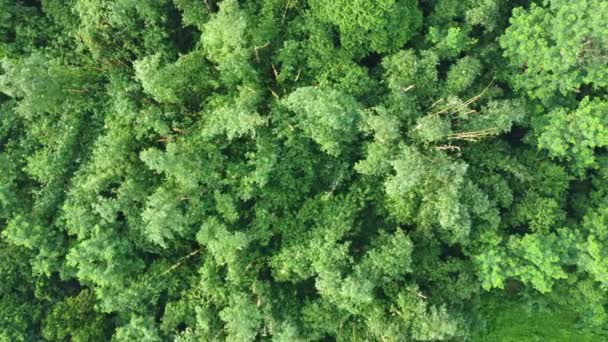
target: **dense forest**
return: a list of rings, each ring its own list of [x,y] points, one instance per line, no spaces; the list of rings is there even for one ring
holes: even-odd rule
[[[287,341],[598,341],[608,337],[608,0],[0,0],[0,341]]]

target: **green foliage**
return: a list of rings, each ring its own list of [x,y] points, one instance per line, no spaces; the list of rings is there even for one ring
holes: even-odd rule
[[[361,108],[355,99],[334,89],[325,90],[316,88],[307,87],[299,88],[289,95],[283,102],[286,107],[298,115],[299,126],[304,132],[308,136],[320,145],[321,149],[331,155],[338,155],[351,142],[356,139],[358,121],[360,120]]]
[[[448,71],[446,83],[446,90],[447,94],[459,94],[471,87],[480,75],[482,71],[482,65],[478,59],[469,56],[465,56],[452,65]]]
[[[76,33],[83,46],[87,48],[95,60],[111,67],[124,67],[134,55],[141,58],[147,55],[161,51],[171,51],[171,47],[165,44],[169,35],[166,30],[168,25],[169,0],[151,1],[152,0],[141,1],[125,0],[113,1],[76,0],[72,10],[80,18],[80,24]],[[119,35],[122,39],[114,39]]]
[[[252,300],[243,295],[235,294],[234,298],[230,300],[230,305],[219,313],[223,321],[226,322],[227,334],[226,341],[254,341],[262,322],[262,315]]]
[[[386,79],[388,87],[393,91],[397,92],[412,89],[415,94],[424,97],[430,96],[436,85],[438,78],[436,67],[439,62],[437,55],[430,51],[422,51],[419,58],[413,50],[403,50],[390,56],[383,61],[383,66],[386,70]]]
[[[19,103],[18,111],[26,115],[42,112],[57,112],[63,110],[67,107],[78,108],[86,108],[91,98],[99,88],[99,77],[95,72],[73,67],[60,65],[57,61],[51,60],[40,54],[33,54],[25,59],[15,60],[3,59],[2,68],[5,72],[0,79],[0,91],[10,97],[24,99]]]
[[[207,125],[203,130],[203,135],[210,137],[224,135],[230,140],[248,135],[255,136],[256,128],[264,124],[265,120],[257,111],[257,106],[260,100],[260,92],[243,85],[238,90],[238,94],[235,98],[228,100],[210,113],[208,114]]]
[[[195,0],[173,0],[174,5],[182,12],[183,23],[186,25],[193,25],[202,28],[209,18],[209,15],[212,9],[211,7],[212,1],[203,2]]]
[[[595,156],[594,149],[608,146],[608,135],[606,131],[606,122],[608,122],[608,103],[600,100],[591,100],[586,96],[574,112],[569,112],[563,108],[557,109],[549,113],[550,119],[547,125],[543,127],[539,137],[539,147],[547,149],[554,156],[570,160],[575,171],[581,172],[588,168],[599,168]]]
[[[202,53],[193,53],[182,56],[174,63],[161,66],[161,55],[159,54],[148,56],[141,60],[134,63],[135,72],[145,91],[160,103],[175,104],[194,104],[201,103],[213,84],[211,77],[211,73]]]
[[[539,307],[533,307],[522,298],[512,298],[495,294],[491,294],[483,299],[482,311],[485,317],[489,318],[486,326],[475,329],[472,338],[481,341],[499,340],[512,342],[525,340],[538,341],[548,340],[553,341],[596,341],[605,338],[601,331],[596,330],[591,326],[577,324],[577,317],[573,312],[571,306],[557,305],[553,303]],[[539,296],[532,296],[531,302],[539,300]]]
[[[3,280],[0,284],[0,340],[13,341],[27,341],[40,337],[36,325],[42,318],[44,306],[35,297],[35,286],[29,263],[30,256],[25,249],[9,244],[2,240],[0,243],[0,276]]]
[[[45,339],[50,340],[63,340],[69,337],[73,341],[86,341],[107,339],[108,330],[112,327],[106,317],[98,315],[94,309],[95,297],[89,290],[84,290],[74,297],[69,297],[65,300],[55,304],[50,312],[45,319],[42,334]]]
[[[520,73],[514,73],[512,80],[515,87],[525,90],[531,97],[547,101],[560,95],[567,96],[579,91],[582,86],[589,85],[597,90],[608,85],[608,76],[605,67],[608,43],[606,39],[608,28],[606,24],[608,9],[606,2],[599,0],[577,1],[552,0],[544,2],[544,7],[534,4],[527,10],[520,8],[514,10],[510,26],[501,40],[506,55],[514,67],[524,70]]]
[[[250,18],[249,20],[246,12],[239,8],[237,0],[229,0],[221,2],[219,12],[208,21],[203,28],[201,42],[209,60],[217,64],[217,68],[221,75],[221,80],[229,84],[234,84],[245,81],[249,81],[255,77],[255,71],[249,63],[249,59],[253,56],[253,50],[250,45],[250,36],[248,32]]]
[[[440,54],[447,57],[457,57],[462,51],[475,44],[475,40],[467,37],[466,33],[462,32],[460,28],[456,28],[452,27],[443,32],[439,29],[435,27],[431,27],[429,31],[429,40],[433,43]]]
[[[152,319],[150,318],[135,316],[132,317],[129,323],[117,329],[116,334],[112,337],[112,341],[122,342],[138,340],[136,341],[155,342],[162,341],[159,335],[156,327]]]
[[[606,240],[608,237],[607,225],[608,215],[608,210],[602,207],[596,211],[590,212],[584,219],[583,224],[583,228],[587,236],[584,240],[580,241],[576,248],[580,250],[578,265],[584,270],[596,281],[600,283],[604,289],[608,284],[608,264],[605,256],[607,252],[606,245]]]
[[[603,1],[409,0],[221,0],[25,0],[0,2],[0,341],[387,341],[604,340],[608,321],[608,190],[606,40],[607,7]]]
[[[420,228],[430,228],[437,224],[444,232],[444,238],[450,241],[456,241],[466,238],[470,229],[470,215],[466,206],[459,198],[467,191],[466,186],[465,175],[467,168],[466,164],[452,162],[442,153],[437,153],[433,156],[425,156],[418,150],[407,147],[393,163],[395,175],[387,179],[385,186],[387,196],[391,203],[390,211],[399,221],[408,222],[413,219]]]
[[[335,25],[339,30],[341,44],[347,49],[365,52],[392,52],[398,50],[416,34],[422,23],[422,14],[415,1],[407,0],[380,0],[368,1],[356,0],[352,1],[342,0],[329,2],[325,1],[311,0],[309,2],[315,16],[321,20]]]
[[[29,5],[21,1],[1,0],[0,5],[0,44],[0,58],[19,56],[23,54],[27,55],[45,46],[45,42],[50,38],[55,31],[52,26],[52,21],[41,13],[40,8]]]

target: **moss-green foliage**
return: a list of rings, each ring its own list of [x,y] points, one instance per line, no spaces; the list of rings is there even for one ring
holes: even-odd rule
[[[605,23],[608,18],[608,4],[600,0],[571,1],[557,0],[544,1],[548,5],[541,7],[533,3],[529,9],[518,8],[514,10],[511,25],[501,39],[501,44],[505,49],[505,53],[513,65],[523,70],[523,72],[512,74],[515,87],[525,89],[531,97],[547,101],[555,97],[565,97],[566,99],[583,86],[590,86],[598,90],[608,85],[608,74],[605,68],[608,45],[608,27]]]
[[[605,1],[409,0],[64,0],[0,0],[0,341],[473,341],[603,340],[608,324],[608,173],[607,10]]]
[[[483,301],[481,311],[488,319],[483,326],[473,331],[472,339],[476,341],[503,341],[507,342],[526,341],[586,341],[591,342],[605,339],[606,335],[590,326],[580,324],[575,313],[571,311],[570,307],[557,305],[553,303],[538,303],[539,298],[530,297],[529,302],[537,302],[533,305],[527,304],[524,300],[493,295],[488,295]]]
[[[312,9],[312,13],[322,21],[327,22],[337,27],[341,43],[346,49],[364,52],[391,52],[397,50],[414,37],[422,24],[422,14],[416,1],[410,0],[378,0],[374,1],[354,0],[322,1],[318,0],[312,0],[308,2]]]

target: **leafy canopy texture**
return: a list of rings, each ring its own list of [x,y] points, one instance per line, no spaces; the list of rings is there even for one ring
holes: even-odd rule
[[[0,0],[0,341],[515,341],[535,340],[600,341],[608,337],[608,2],[601,0],[333,0]]]

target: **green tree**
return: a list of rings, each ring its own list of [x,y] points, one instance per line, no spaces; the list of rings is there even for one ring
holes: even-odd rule
[[[299,88],[284,99],[283,103],[289,109],[297,114],[300,128],[312,139],[320,145],[321,149],[331,155],[339,155],[349,142],[356,141],[357,127],[361,114],[361,107],[354,98],[335,90],[325,90],[309,87],[304,88]]]
[[[516,8],[511,19],[511,25],[501,38],[501,44],[510,63],[519,71],[512,74],[512,82],[516,88],[525,90],[530,97],[546,101],[555,101],[561,96],[569,99],[587,85],[595,89],[599,89],[607,85],[608,77],[605,70],[607,42],[606,35],[608,29],[605,24],[607,8],[605,2],[596,0],[573,2],[558,0],[544,1],[543,7],[533,3],[529,9]]]
[[[427,341],[560,339],[605,340],[608,312],[606,246],[608,161],[606,127],[606,5],[603,1],[409,0],[222,0],[19,0],[0,0],[0,317],[0,341],[70,340],[161,341]]]
[[[575,111],[571,112],[564,108],[557,109],[548,114],[550,118],[547,124],[543,127],[539,137],[539,147],[547,149],[553,156],[572,161],[572,166],[575,171],[582,172],[588,168],[596,169],[600,167],[596,158],[595,149],[608,146],[608,137],[605,124],[608,120],[608,103],[600,100],[590,100],[587,96],[579,104]]]
[[[346,48],[364,53],[375,52],[392,52],[398,50],[416,34],[422,23],[422,15],[416,1],[400,0],[348,1],[343,0],[330,2],[311,0],[310,4],[314,14],[321,20],[333,24],[338,28],[342,45]]]

